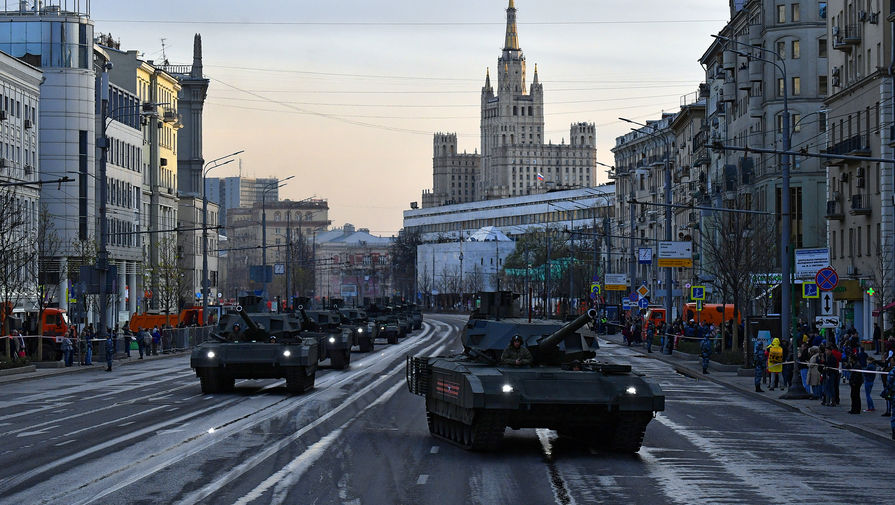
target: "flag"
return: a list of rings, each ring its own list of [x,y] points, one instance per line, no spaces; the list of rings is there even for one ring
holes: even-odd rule
[[[536,176],[537,180],[540,181],[544,181],[544,177],[541,173],[537,173]]]

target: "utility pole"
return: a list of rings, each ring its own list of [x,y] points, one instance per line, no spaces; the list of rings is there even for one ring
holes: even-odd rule
[[[107,247],[108,237],[107,208],[107,158],[108,149],[107,124],[109,116],[109,72],[112,64],[107,62],[103,67],[100,92],[101,100],[101,136],[99,140],[100,154],[100,164],[97,178],[100,185],[99,202],[100,237],[97,255],[96,268],[99,284],[99,301],[100,321],[98,325],[98,337],[104,339],[107,333],[108,313],[108,301],[106,295],[106,283],[109,266],[108,262],[109,256]]]
[[[292,253],[292,239],[291,216],[291,210],[287,210],[287,222],[286,239],[287,243],[285,272],[286,276],[286,305],[291,308],[292,304],[292,288],[291,290],[292,282],[291,275]]]

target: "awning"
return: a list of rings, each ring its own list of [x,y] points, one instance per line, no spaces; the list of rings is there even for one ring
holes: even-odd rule
[[[895,302],[893,302],[879,310],[873,311],[872,313],[872,317],[878,317],[882,311],[891,310],[889,309],[895,308]]]

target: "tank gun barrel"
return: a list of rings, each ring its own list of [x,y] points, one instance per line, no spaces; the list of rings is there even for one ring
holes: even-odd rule
[[[261,330],[258,326],[251,318],[245,310],[241,305],[236,307],[236,311],[241,317],[245,322],[248,328],[254,330]]]
[[[542,350],[550,348],[554,348],[569,335],[573,334],[592,320],[596,318],[596,311],[590,308],[588,311],[550,335],[539,340],[538,347]]]

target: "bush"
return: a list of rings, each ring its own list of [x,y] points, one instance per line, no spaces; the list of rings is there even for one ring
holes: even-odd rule
[[[5,358],[0,359],[0,370],[4,370],[18,368],[31,365],[30,359],[26,358],[15,361],[11,361]]]

